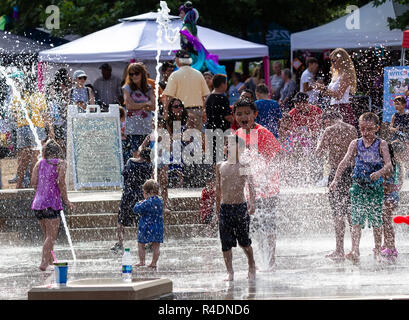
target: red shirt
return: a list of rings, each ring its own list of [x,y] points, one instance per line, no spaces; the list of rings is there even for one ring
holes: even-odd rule
[[[302,114],[295,108],[288,112],[292,119],[292,130],[297,129],[301,127],[305,127],[307,131],[314,131],[316,132],[320,130],[321,126],[321,121],[322,111],[319,107],[312,105],[308,105],[309,109],[307,114]]]
[[[279,172],[276,170],[272,170],[268,166],[277,153],[282,149],[274,134],[267,129],[259,124],[256,124],[255,128],[251,130],[249,134],[241,128],[236,131],[236,134],[246,142],[246,147],[251,148],[257,142],[258,154],[259,156],[251,161],[257,165],[251,167],[256,191],[256,198],[265,198],[273,196],[279,193],[280,186],[279,183]]]

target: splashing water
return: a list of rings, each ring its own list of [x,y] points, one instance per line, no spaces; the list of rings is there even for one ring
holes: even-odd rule
[[[155,97],[158,97],[159,93],[160,69],[161,65],[160,60],[162,38],[163,34],[165,38],[169,43],[175,43],[178,38],[179,28],[175,28],[173,29],[168,26],[170,21],[169,14],[170,10],[167,5],[166,1],[160,1],[160,9],[158,9],[158,16],[156,20],[157,24],[157,44],[156,67],[155,90]],[[155,138],[154,159],[154,178],[157,182],[158,178],[158,123],[159,107],[159,103],[158,99],[155,99],[155,110],[154,125],[155,129],[154,134]]]
[[[27,109],[26,102],[22,97],[20,92],[17,87],[16,83],[13,80],[7,73],[6,69],[2,66],[0,66],[0,72],[3,76],[6,81],[7,85],[9,85],[12,91],[11,91],[13,98],[16,98],[19,103],[19,107],[23,109],[25,118],[29,125],[30,129],[34,136],[35,141],[37,146],[33,149],[41,151],[42,148],[41,140],[39,138],[37,132],[33,123],[30,117]],[[67,237],[71,250],[73,256],[74,264],[76,261],[76,257],[73,245],[71,239],[69,231],[63,210],[61,210],[61,217]],[[40,152],[38,156],[37,160],[41,160],[41,152]],[[34,65],[31,70],[34,71]]]

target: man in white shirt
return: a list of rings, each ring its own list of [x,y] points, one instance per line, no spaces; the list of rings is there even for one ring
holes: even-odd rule
[[[300,82],[300,92],[303,92],[309,95],[308,103],[315,105],[318,103],[319,95],[319,91],[315,90],[312,88],[312,84],[316,81],[315,77],[319,67],[318,60],[314,57],[310,57],[306,59],[307,68],[302,74]]]
[[[203,123],[206,122],[206,113],[204,110],[204,103],[210,92],[204,77],[201,72],[191,67],[192,60],[190,57],[188,52],[184,50],[179,50],[176,54],[176,64],[179,69],[171,74],[169,77],[167,85],[163,93],[166,97],[166,104],[164,110],[164,118],[167,119],[168,115],[168,105],[172,97],[180,99],[182,101],[187,112],[193,116],[195,123],[195,128],[202,131]]]

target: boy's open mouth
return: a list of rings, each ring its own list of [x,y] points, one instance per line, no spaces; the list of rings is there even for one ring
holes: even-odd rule
[[[248,121],[247,120],[245,121],[241,121],[241,125],[243,126],[247,126],[248,125]]]

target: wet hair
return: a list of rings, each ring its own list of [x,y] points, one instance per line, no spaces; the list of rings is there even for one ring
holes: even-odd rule
[[[318,65],[318,60],[314,57],[309,57],[306,59],[306,63],[307,67],[311,64],[317,63]]]
[[[255,93],[265,94],[269,94],[268,86],[263,83],[260,84],[258,84],[255,90],[257,92]]]
[[[235,114],[237,109],[237,108],[244,107],[248,107],[255,112],[259,111],[258,110],[256,105],[254,102],[247,99],[240,98],[240,99],[235,102],[233,106],[233,114]]]
[[[155,194],[159,194],[159,187],[158,183],[154,180],[153,179],[149,179],[143,184],[142,188],[146,193]]]
[[[43,147],[44,154],[44,158],[46,159],[57,158],[61,158],[62,156],[62,150],[59,144],[54,140],[51,139],[47,141]]]
[[[217,74],[213,76],[212,83],[214,88],[219,88],[222,84],[227,83],[227,77],[225,75],[221,74]]]
[[[401,104],[406,105],[406,98],[403,96],[398,96],[394,98],[393,101],[396,102],[400,103]]]
[[[363,113],[359,118],[359,121],[370,121],[377,125],[379,125],[379,118],[375,113],[369,112],[365,112],[367,113]]]
[[[147,147],[147,148],[142,149],[139,154],[139,157],[148,162],[151,162],[151,149]]]
[[[255,96],[254,98],[254,92],[252,90],[248,89],[244,89],[244,91],[243,89],[240,95],[244,94],[242,93],[247,93],[251,95],[252,98],[250,99],[254,100]]]
[[[328,109],[324,111],[322,115],[322,120],[334,120],[339,119],[343,120],[343,116],[342,115],[338,110],[332,109]]]

